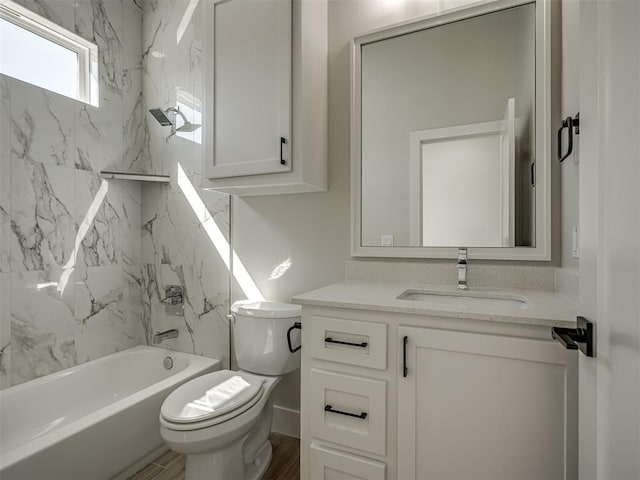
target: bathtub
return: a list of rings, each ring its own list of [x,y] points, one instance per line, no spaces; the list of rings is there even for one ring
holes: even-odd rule
[[[148,346],[139,346],[0,391],[0,479],[46,479],[83,480],[125,478],[152,460],[165,449],[159,431],[159,413],[162,402],[171,391],[189,379],[219,369],[220,361]],[[170,370],[164,368],[163,361],[168,355],[174,361]]]

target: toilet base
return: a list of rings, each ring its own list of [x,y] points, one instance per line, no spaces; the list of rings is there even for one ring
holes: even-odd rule
[[[186,461],[185,480],[259,480],[264,474],[270,465],[272,457],[272,445],[268,440],[250,463],[243,463],[242,452],[242,448],[237,445],[214,453],[194,455],[188,455]]]
[[[253,462],[244,465],[245,469],[245,480],[259,480],[264,474],[270,465],[272,458],[272,445],[268,440]]]
[[[230,443],[226,446],[213,452],[196,454],[187,454],[186,463],[185,480],[259,480],[267,470],[272,458],[272,446],[268,439],[272,420],[273,405],[271,399],[269,399],[250,431],[241,438]]]

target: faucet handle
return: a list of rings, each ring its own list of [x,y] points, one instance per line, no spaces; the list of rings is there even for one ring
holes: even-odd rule
[[[161,303],[169,305],[179,305],[184,303],[183,298],[181,294],[175,294],[170,296],[169,296],[160,300]]]
[[[462,247],[458,249],[458,263],[467,263],[467,248]]]

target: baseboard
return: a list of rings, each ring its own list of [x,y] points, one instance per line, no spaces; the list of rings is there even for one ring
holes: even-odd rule
[[[274,405],[273,410],[273,418],[271,431],[298,438],[300,438],[300,415],[299,411],[280,406]]]

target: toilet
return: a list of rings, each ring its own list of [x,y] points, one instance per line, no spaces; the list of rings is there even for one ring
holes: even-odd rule
[[[269,436],[272,420],[272,408],[271,393],[283,375],[300,367],[300,306],[266,301],[240,301],[231,307],[235,350],[239,371],[223,370],[204,375],[185,383],[170,394],[162,404],[160,416],[161,435],[166,445],[173,450],[186,455],[185,480],[256,480],[262,477],[271,462],[272,451]]]

